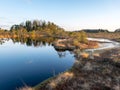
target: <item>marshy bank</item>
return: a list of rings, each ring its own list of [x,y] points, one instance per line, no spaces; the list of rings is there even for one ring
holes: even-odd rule
[[[56,49],[61,50],[72,50],[79,49],[83,50],[84,49],[88,49],[99,48],[99,45],[97,41],[89,40],[88,39],[86,43],[84,43],[78,42],[73,40],[75,39],[69,38],[67,39],[59,39],[54,42],[53,45]]]
[[[116,62],[114,59],[106,58],[106,57],[101,58],[102,56],[101,54],[98,58],[98,56],[93,59],[82,58],[78,58],[71,69],[70,70],[55,77],[51,80],[47,81],[49,82],[44,84],[40,87],[38,86],[33,89],[38,90],[119,90],[120,88],[120,61]],[[118,59],[120,60],[120,58]]]
[[[74,65],[69,70],[58,75],[54,77],[47,80],[33,88],[36,90],[120,90],[120,52],[119,45],[116,41],[116,45],[115,43],[115,42],[107,40],[105,43],[108,42],[114,43],[111,45],[110,46],[112,47],[104,47],[97,50],[104,50],[104,51],[100,53],[96,53],[92,54],[94,58],[90,58],[90,56],[89,54],[84,52],[82,53],[81,54],[80,50],[74,50],[74,51],[76,58]],[[110,49],[113,48],[115,49]],[[91,50],[93,49],[88,49]],[[114,45],[114,48],[113,46]],[[116,46],[116,49],[115,47]],[[88,57],[85,57],[86,56]]]
[[[74,64],[71,69],[57,76],[46,81],[40,85],[37,86],[33,89],[38,90],[119,90],[120,88],[120,53],[120,49],[117,48],[117,52],[116,51],[116,49],[108,50],[103,53],[99,54],[99,56],[94,55],[94,59],[84,58],[76,58],[76,60]],[[117,57],[115,58],[115,55],[118,55]],[[113,52],[116,52],[116,53],[113,54]],[[109,56],[111,53],[111,57]],[[117,62],[116,59],[117,58]],[[104,56],[105,55],[107,56]]]
[[[91,32],[86,32],[87,36],[93,38],[103,38],[115,41],[120,42],[120,32],[93,32],[89,33]]]
[[[75,50],[74,52],[76,56],[76,59],[74,65],[69,70],[58,75],[40,84],[35,87],[34,86],[34,90],[120,90],[120,49],[118,46],[117,48],[113,47],[112,47],[105,48],[100,48],[105,51],[100,52],[102,53],[97,53],[91,54],[95,57],[94,58],[90,58],[90,57],[88,54],[87,57],[83,57],[80,55],[86,56],[85,55],[86,53],[83,55],[83,53],[79,52],[81,50]],[[113,45],[115,45],[120,46],[117,43]],[[113,48],[115,49],[112,49]]]

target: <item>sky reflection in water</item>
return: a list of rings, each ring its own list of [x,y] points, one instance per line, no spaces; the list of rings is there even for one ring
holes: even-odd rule
[[[56,51],[52,45],[44,42],[38,43],[36,43],[36,47],[32,44],[34,43],[30,41],[28,46],[25,42],[22,45],[19,41],[15,43],[14,44],[12,40],[9,40],[0,45],[0,90],[14,90],[17,88],[15,87],[20,87],[26,84],[30,86],[33,86],[50,77],[54,75],[53,74],[54,70],[56,74],[57,74],[64,71],[68,69],[73,65],[74,61],[74,55],[72,54],[68,51],[60,52]],[[34,41],[34,42],[38,42],[39,41]]]

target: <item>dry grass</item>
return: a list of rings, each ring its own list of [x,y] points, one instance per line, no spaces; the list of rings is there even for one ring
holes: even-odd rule
[[[100,57],[100,54],[98,53],[96,53],[92,55],[95,55],[93,56]]]
[[[51,81],[47,86],[47,88],[52,89],[53,89],[57,86],[59,85],[57,84],[62,84],[63,83],[67,80],[70,80],[74,75],[74,74],[70,72],[66,72],[64,73],[63,73],[57,76],[57,78]]]
[[[28,86],[23,87],[16,89],[18,90],[34,90],[34,89]]]
[[[99,33],[87,33],[87,35],[88,37],[101,38],[114,39],[119,39],[120,37],[120,33],[119,32],[117,33],[108,33],[103,32]]]
[[[88,58],[89,56],[89,54],[84,52],[85,53],[81,53],[81,56],[84,58]]]

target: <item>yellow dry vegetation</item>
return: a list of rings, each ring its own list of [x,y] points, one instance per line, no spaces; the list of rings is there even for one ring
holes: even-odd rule
[[[84,58],[88,58],[89,56],[89,54],[84,52],[85,53],[81,53],[81,56]]]
[[[63,83],[67,80],[72,78],[74,75],[72,72],[66,72],[64,73],[63,73],[57,76],[57,78],[51,81],[48,85],[48,87],[52,89],[56,87],[58,84]]]

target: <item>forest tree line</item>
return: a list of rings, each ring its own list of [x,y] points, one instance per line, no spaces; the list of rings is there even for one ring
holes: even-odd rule
[[[75,32],[65,31],[64,29],[57,25],[52,22],[48,22],[40,20],[39,22],[39,20],[35,20],[31,21],[27,20],[27,21],[18,25],[16,24],[11,27],[10,30],[0,30],[0,39],[1,37],[5,38],[3,37],[14,38],[24,38],[28,37],[35,38],[43,36],[46,37],[51,37],[60,39],[61,38],[65,39],[72,38],[72,39],[74,42],[75,43],[80,43],[78,42],[86,43],[87,41],[87,37],[85,32],[83,31],[79,32]]]

